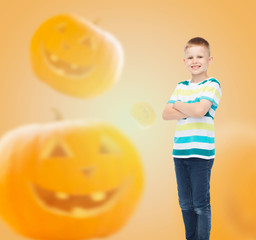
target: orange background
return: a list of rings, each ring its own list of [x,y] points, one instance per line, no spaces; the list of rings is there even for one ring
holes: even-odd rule
[[[243,127],[251,124],[254,132],[256,112],[254,105],[256,98],[255,64],[256,50],[255,16],[256,4],[254,0],[235,1],[205,0],[192,1],[184,0],[155,1],[137,0],[122,1],[114,0],[103,1],[95,0],[67,0],[37,1],[29,0],[17,1],[11,0],[1,4],[0,25],[1,32],[0,43],[0,66],[1,70],[0,105],[1,118],[0,135],[18,126],[36,122],[48,122],[54,120],[55,116],[51,108],[57,108],[65,119],[88,118],[106,121],[120,128],[134,143],[141,154],[146,177],[146,184],[144,192],[135,212],[128,223],[118,232],[107,238],[113,240],[121,239],[125,240],[138,239],[142,240],[169,239],[180,240],[185,239],[183,225],[177,197],[176,183],[171,153],[176,121],[162,121],[162,112],[178,81],[190,79],[190,75],[183,64],[183,53],[184,45],[190,38],[200,36],[209,41],[214,62],[209,66],[208,75],[216,78],[220,81],[223,95],[215,117],[216,141],[216,155],[212,179],[223,176],[217,172],[224,166],[221,161],[230,161],[220,154],[225,147],[223,143],[228,142],[229,136],[226,126],[232,122],[239,124],[239,137],[243,139]],[[40,24],[47,19],[61,13],[69,13],[81,16],[92,21],[99,19],[98,26],[112,33],[122,44],[125,56],[124,68],[119,81],[112,89],[101,95],[91,99],[76,99],[57,92],[45,84],[39,81],[32,71],[29,60],[29,46],[32,35]],[[138,101],[146,101],[152,106],[157,116],[155,124],[149,129],[140,129],[130,116],[130,108]],[[2,220],[0,226],[1,235],[4,239],[13,240],[26,239],[13,232]],[[217,232],[215,225],[219,218],[215,214],[212,224],[212,239],[228,239],[229,235],[223,238]],[[227,228],[233,223],[226,222]]]

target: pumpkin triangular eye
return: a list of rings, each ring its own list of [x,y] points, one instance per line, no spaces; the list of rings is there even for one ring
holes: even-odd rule
[[[56,30],[62,33],[65,33],[67,25],[67,23],[65,22],[61,22],[63,23],[60,23],[57,25],[55,27]]]
[[[113,139],[106,135],[102,135],[104,136],[101,136],[100,146],[99,150],[100,154],[114,154],[121,153],[121,150],[119,146]]]
[[[52,150],[49,157],[67,157],[68,155],[64,148],[62,148],[64,147],[60,145],[56,145]]]
[[[72,156],[71,152],[67,146],[64,142],[60,140],[53,139],[47,143],[44,149],[44,150],[41,155],[41,158],[45,159],[48,158],[65,158],[70,157]]]

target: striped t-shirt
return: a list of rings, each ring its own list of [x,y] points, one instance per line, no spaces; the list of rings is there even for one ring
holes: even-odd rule
[[[214,122],[214,116],[220,100],[222,94],[220,85],[219,81],[212,77],[198,83],[191,83],[191,79],[185,81],[179,82],[174,91],[168,103],[174,103],[179,100],[186,103],[191,103],[198,102],[202,99],[206,99],[212,102],[211,108],[204,116],[200,118],[190,117],[177,120],[172,156],[176,158],[183,158],[196,157],[206,159],[210,159],[215,158],[215,145]]]

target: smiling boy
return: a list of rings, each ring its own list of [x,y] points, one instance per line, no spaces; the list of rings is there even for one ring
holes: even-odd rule
[[[185,46],[184,51],[184,62],[186,67],[192,76],[191,79],[184,81],[178,83],[165,108],[162,115],[164,120],[177,120],[177,124],[176,128],[172,155],[174,160],[179,202],[182,211],[183,221],[185,226],[186,240],[210,240],[211,220],[210,189],[210,179],[211,171],[215,156],[214,116],[222,94],[220,84],[218,80],[212,77],[208,77],[207,72],[208,66],[212,63],[213,59],[210,53],[210,47],[208,42],[204,38],[197,37],[189,40]]]

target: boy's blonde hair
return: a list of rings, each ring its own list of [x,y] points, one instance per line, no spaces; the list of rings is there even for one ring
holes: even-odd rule
[[[204,39],[200,37],[196,37],[191,39],[186,43],[184,50],[184,55],[186,52],[187,48],[189,48],[193,46],[203,46],[208,49],[209,57],[210,55],[210,46],[207,40]]]

